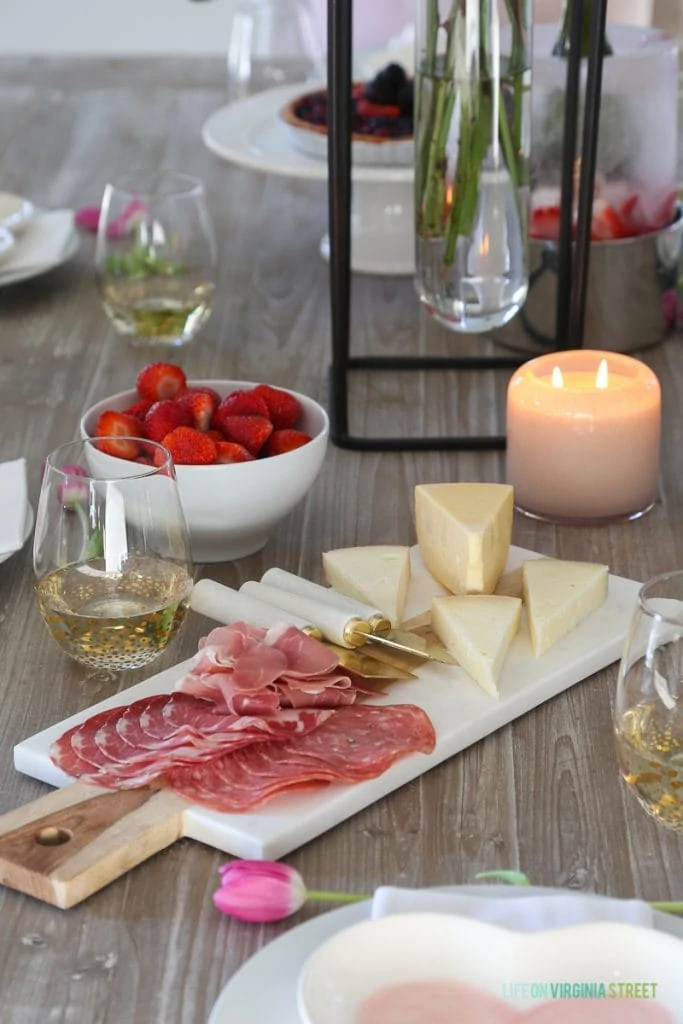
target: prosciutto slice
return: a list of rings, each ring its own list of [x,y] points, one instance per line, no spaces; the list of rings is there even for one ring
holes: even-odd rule
[[[414,752],[430,753],[435,746],[435,733],[429,717],[418,707],[407,704],[383,707],[362,705],[341,708],[311,733],[292,739],[243,748],[201,764],[173,769],[168,773],[168,782],[173,789],[193,802],[227,813],[243,812],[258,806],[277,794],[290,789],[333,782],[352,783],[374,778],[382,774],[400,758]]]
[[[354,702],[359,689],[352,675],[340,669],[338,656],[332,650],[294,627],[282,625],[265,631],[238,623],[215,628],[201,643],[198,657],[191,671],[176,684],[176,690],[213,701],[222,709],[231,714],[273,714],[280,708],[321,707],[335,707]]]

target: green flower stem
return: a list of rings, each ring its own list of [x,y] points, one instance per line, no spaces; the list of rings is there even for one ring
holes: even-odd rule
[[[659,901],[661,902],[653,902],[649,905],[655,910],[672,914],[683,914],[683,902]]]
[[[363,901],[373,898],[368,894],[357,894],[323,891],[309,891],[307,893],[307,899],[311,900],[327,902],[354,903]]]
[[[426,145],[428,152],[422,208],[422,217],[423,233],[428,237],[441,234],[444,208],[446,196],[446,174],[447,168],[446,145],[454,101],[453,83],[444,77],[433,81],[431,131],[427,134]]]

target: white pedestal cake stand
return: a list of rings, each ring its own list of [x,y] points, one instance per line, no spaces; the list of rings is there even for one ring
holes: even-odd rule
[[[289,127],[280,119],[280,112],[289,100],[310,88],[305,85],[288,85],[250,96],[220,109],[210,116],[203,126],[202,137],[207,148],[221,158],[241,166],[258,171],[303,179],[327,181],[326,160],[313,158],[298,149],[292,140]],[[359,273],[390,275],[412,275],[415,269],[413,215],[413,166],[353,165],[352,245],[351,269]],[[326,259],[329,255],[329,237],[324,235],[319,250]]]

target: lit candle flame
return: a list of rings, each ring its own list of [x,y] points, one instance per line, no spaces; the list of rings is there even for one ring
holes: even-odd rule
[[[609,378],[607,360],[605,359],[601,359],[596,376],[596,388],[600,389],[604,389],[608,388]]]
[[[564,384],[562,372],[559,366],[555,365],[553,368],[551,382],[551,386],[557,388],[562,388]]]

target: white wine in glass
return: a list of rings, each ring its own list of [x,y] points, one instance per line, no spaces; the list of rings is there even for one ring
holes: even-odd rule
[[[103,307],[118,332],[138,344],[178,347],[191,341],[210,317],[214,290],[215,243],[202,184],[198,179],[174,172],[156,171],[132,173],[126,178],[106,186],[100,216],[96,249],[96,271]]]
[[[38,509],[34,545],[34,565],[37,578],[36,593],[41,614],[54,640],[75,660],[90,667],[111,671],[142,667],[156,658],[175,636],[185,616],[192,587],[192,573],[188,535],[171,457],[163,447],[149,442],[150,451],[159,451],[158,466],[134,463],[112,457],[97,448],[106,438],[61,445],[46,461]]]
[[[656,577],[641,588],[620,666],[614,712],[614,723],[618,760],[622,777],[645,811],[661,824],[683,834],[683,572],[677,571]]]

